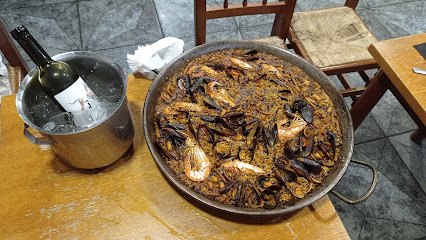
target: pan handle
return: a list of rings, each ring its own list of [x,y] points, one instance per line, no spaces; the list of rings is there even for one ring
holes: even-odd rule
[[[377,170],[374,166],[369,163],[357,160],[351,159],[352,162],[364,165],[368,167],[372,170],[373,174],[373,180],[370,187],[366,193],[365,194],[365,195],[358,199],[354,200],[349,199],[345,197],[337,191],[333,190],[329,191],[332,193],[337,197],[343,201],[350,204],[357,204],[362,202],[370,196],[376,186],[378,178],[378,174]]]

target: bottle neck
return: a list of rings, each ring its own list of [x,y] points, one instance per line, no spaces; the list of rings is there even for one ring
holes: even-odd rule
[[[42,67],[53,61],[51,58],[32,36],[29,32],[24,26],[20,26],[11,31],[11,34],[14,38],[20,45],[28,55],[31,59],[38,67]]]

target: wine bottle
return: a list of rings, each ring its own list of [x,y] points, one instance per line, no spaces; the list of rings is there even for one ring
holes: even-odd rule
[[[13,36],[36,65],[39,71],[38,78],[41,88],[49,96],[55,99],[62,109],[72,114],[74,123],[77,127],[86,126],[101,120],[106,117],[106,113],[97,97],[75,70],[71,68],[69,64],[59,61],[54,61],[38,43],[24,26],[20,26],[11,31],[11,35]]]

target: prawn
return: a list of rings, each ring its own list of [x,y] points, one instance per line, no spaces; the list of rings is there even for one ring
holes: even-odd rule
[[[163,109],[163,113],[166,114],[173,115],[177,115],[181,113],[182,112],[194,112],[205,113],[213,115],[217,115],[217,114],[216,110],[208,109],[209,108],[194,103],[182,102],[174,102],[169,105],[165,106]]]
[[[278,77],[278,79],[284,82],[286,82],[287,81],[285,77],[279,70],[272,66],[268,64],[261,64],[263,72],[269,76],[274,76]],[[300,88],[299,87],[295,80],[293,78],[289,78],[293,83],[294,84],[296,89],[299,91]]]
[[[215,70],[207,66],[198,64],[195,64],[189,68],[186,72],[186,73],[192,77],[201,77],[207,75],[213,77],[218,77],[219,75]]]
[[[205,180],[209,176],[211,169],[211,164],[209,159],[201,147],[196,144],[192,139],[188,137],[185,142],[187,146],[184,153],[185,155],[184,160],[184,164],[185,168],[184,171],[187,177],[191,180],[197,182],[201,182]]]
[[[225,57],[222,61],[225,66],[227,67],[231,67],[233,64],[238,67],[244,69],[248,70],[252,70],[254,68],[251,65],[243,61],[236,58],[230,57],[226,58]]]
[[[217,99],[223,102],[228,104],[233,107],[235,104],[234,99],[229,95],[225,89],[217,89],[216,86],[220,86],[221,84],[215,81],[211,81],[208,85],[206,89],[207,94],[212,98]]]
[[[258,174],[264,174],[266,173],[262,168],[252,165],[248,163],[243,162],[239,160],[230,160],[232,161],[228,161],[222,164],[221,165],[221,166],[231,168],[236,168],[243,172]]]
[[[279,122],[278,124],[278,128],[277,133],[279,140],[285,142],[292,139],[298,135],[307,125],[307,124],[303,119],[298,116],[294,116],[296,117],[290,122],[289,126],[286,126],[289,120],[285,119]]]

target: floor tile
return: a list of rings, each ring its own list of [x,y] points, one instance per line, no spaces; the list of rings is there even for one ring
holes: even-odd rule
[[[357,207],[365,216],[398,221],[417,224],[425,224],[426,220],[426,210],[424,209],[414,201],[406,194],[402,191],[380,172],[379,173],[379,178],[376,189],[370,197],[361,203]],[[354,174],[359,174],[359,171],[354,171]]]
[[[354,140],[355,144],[366,142],[377,139],[385,137],[385,133],[383,131],[377,123],[375,119],[373,117],[371,112],[367,117],[366,117],[361,124],[354,133]]]
[[[367,217],[371,217],[405,222],[417,224],[425,224],[426,218],[426,210],[419,205],[390,181],[386,176],[379,172],[377,185],[372,194],[363,202],[355,205],[355,207]],[[372,179],[372,175],[369,169],[354,166],[350,166],[343,177],[339,182],[334,189],[351,199],[355,199],[362,196],[370,186]]]
[[[358,160],[370,163],[376,167],[377,168],[380,164],[382,160],[383,154],[383,149],[389,141],[385,138],[375,140],[357,144],[354,147],[353,157],[351,158]],[[355,166],[359,167],[363,165],[361,165],[355,164]]]
[[[401,239],[426,239],[426,229],[425,225],[408,223],[405,222],[395,221],[384,219],[372,218],[366,217],[361,231],[358,240],[372,240],[370,239],[378,240]]]
[[[159,20],[165,36],[181,37],[186,36],[194,35],[194,29],[193,27],[194,23],[193,18],[193,5],[188,3],[186,0],[178,0],[173,3],[167,0],[154,0],[155,6],[158,13]]]
[[[423,163],[424,159],[426,159],[426,151],[425,149],[423,155],[421,151],[411,148],[393,140],[388,140],[386,137],[385,145],[379,150],[383,153],[378,170],[390,181],[420,206],[426,209],[426,195],[421,186],[426,184],[424,175],[426,168]],[[419,176],[416,180],[415,176]]]
[[[152,0],[140,0],[136,1],[130,0],[124,1],[102,0],[93,0],[91,1],[79,2],[79,9],[81,20],[81,31],[83,47],[84,50],[99,50],[125,46],[155,42],[163,37]]]
[[[0,9],[1,9],[21,8],[26,7],[43,6],[52,4],[56,4],[69,2],[72,3],[77,2],[74,0],[30,0],[32,1],[24,0],[1,0],[0,3]]]
[[[345,0],[314,0],[316,1],[308,0],[300,0],[296,2],[298,9],[300,9],[302,11],[317,9],[329,8],[330,7],[343,6],[345,2]]]
[[[212,33],[207,33],[206,36],[206,42],[209,43],[224,40],[242,40],[243,38],[240,32],[236,29],[232,29],[232,30],[221,31]]]
[[[388,5],[392,5],[402,3],[409,2],[406,0],[360,0],[360,3],[364,3],[364,4],[369,6],[372,7],[379,7]]]
[[[347,198],[354,200],[360,198],[366,193],[369,188],[371,184],[373,179],[373,175],[370,169],[359,166],[363,166],[361,165],[351,162],[344,175],[333,189],[333,190],[338,192]],[[361,206],[357,203],[356,208],[364,214],[363,209],[357,206]],[[377,189],[377,186],[375,190],[370,197],[374,195]]]
[[[376,18],[390,34],[392,38],[393,38],[423,33],[425,31],[426,21],[426,10],[424,10],[424,1],[410,1],[412,2],[398,0],[400,1],[379,1],[372,3],[364,4],[365,12],[372,17]],[[393,4],[393,2],[397,3],[399,4]],[[417,24],[413,24],[414,21]]]
[[[193,35],[191,36],[180,37],[184,42],[184,52],[194,47],[195,47],[195,36]]]
[[[243,40],[243,38],[241,34],[237,29],[232,29],[234,30],[229,30],[212,33],[207,33],[206,36],[206,43],[210,43],[219,41],[228,40]],[[193,35],[189,36],[179,37],[180,40],[181,38],[184,42],[184,51],[190,50],[190,49],[195,47],[195,37],[196,36]]]
[[[411,132],[407,133],[390,137],[390,142],[405,165],[408,169],[408,176],[410,172],[416,180],[420,187],[423,191],[423,197],[426,192],[426,166],[425,162],[426,156],[426,139],[423,140],[422,146],[419,145],[410,140],[410,136]],[[426,206],[426,200],[424,200],[424,206]]]
[[[385,27],[377,18],[376,15],[372,14],[371,15],[371,11],[359,7],[355,9],[357,10],[356,11],[359,16],[364,22],[367,26],[369,30],[373,33],[378,40],[382,40],[389,39],[393,38],[391,34]]]
[[[266,14],[262,15],[252,15],[236,17],[235,18],[236,21],[238,26],[241,28],[260,25],[269,24],[269,33],[265,36],[269,36],[272,27],[273,21],[274,23],[275,14]]]
[[[166,0],[154,0],[155,6],[157,10],[159,19],[162,28],[165,36],[171,36],[180,38],[182,37],[195,35],[194,30],[194,7],[192,4],[188,4],[188,1],[184,0],[177,0],[172,3]],[[208,33],[230,30],[238,28],[234,18],[223,18],[221,19],[217,19],[207,20],[206,27]],[[214,4],[214,2],[212,3],[209,2],[209,4]]]
[[[4,9],[0,10],[0,17],[8,31],[13,29],[18,26],[23,25],[28,28],[28,29],[33,36],[47,52],[50,55],[54,55],[68,51],[80,50],[80,26],[78,21],[75,21],[78,17],[77,3],[64,3],[45,6],[28,7],[17,9]],[[20,47],[18,47],[25,59],[29,59],[29,58]]]
[[[134,54],[134,51],[138,49],[138,45],[131,45],[133,46],[128,46],[124,47],[109,49],[94,51],[96,53],[103,55],[112,59],[113,60],[122,67],[123,71],[127,74],[129,74],[133,73],[129,66],[127,62],[127,54]],[[141,44],[144,45],[146,44]]]
[[[258,38],[269,37],[271,33],[272,25],[273,24],[263,24],[261,25],[249,26],[241,28],[240,31],[243,38],[244,39],[249,39]]]
[[[376,105],[371,112],[371,114],[387,137],[388,136],[414,130],[417,126],[408,114],[397,100],[389,90]]]

